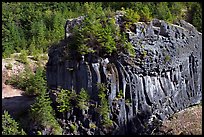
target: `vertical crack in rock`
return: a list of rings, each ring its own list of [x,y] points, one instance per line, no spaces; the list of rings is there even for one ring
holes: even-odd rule
[[[145,99],[148,105],[151,106],[152,105],[152,101],[151,103],[150,98],[154,97],[153,96],[151,92],[151,89],[149,89],[149,93],[147,93],[147,88],[150,88],[152,86],[148,86],[152,83],[150,81],[152,80],[147,78],[150,78],[147,76],[144,77],[142,77],[142,79],[144,90]]]

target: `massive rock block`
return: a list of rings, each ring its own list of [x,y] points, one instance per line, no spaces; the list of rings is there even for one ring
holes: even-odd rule
[[[98,89],[96,85],[98,83],[105,83],[108,89],[107,96],[111,112],[110,113],[118,127],[113,134],[137,134],[144,132],[145,125],[151,126],[155,118],[162,120],[166,119],[174,113],[200,102],[202,98],[202,34],[195,29],[192,25],[184,21],[181,21],[176,24],[170,24],[161,20],[155,19],[148,23],[140,22],[134,24],[134,30],[130,30],[126,32],[129,40],[134,46],[136,54],[134,58],[125,53],[121,53],[115,57],[103,58],[99,56],[90,55],[79,61],[75,60],[66,60],[64,50],[66,47],[66,43],[71,35],[71,28],[82,21],[84,17],[79,17],[79,18],[67,21],[65,28],[65,39],[63,44],[51,47],[49,54],[49,60],[47,64],[47,77],[48,87],[55,90],[58,86],[64,89],[74,89],[78,94],[81,88],[87,90],[92,99],[97,102],[98,100]],[[116,20],[120,27],[121,16],[117,15]],[[124,97],[120,99],[117,99],[117,95],[122,91]]]

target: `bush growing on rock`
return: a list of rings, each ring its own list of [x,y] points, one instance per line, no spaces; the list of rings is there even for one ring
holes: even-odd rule
[[[87,92],[87,91],[82,88],[77,98],[77,103],[78,101],[77,106],[82,110],[89,108],[88,107],[88,102],[90,97],[89,96]]]
[[[129,42],[127,42],[124,47],[130,55],[130,56],[134,57],[135,55],[135,51],[132,44]]]
[[[51,105],[51,101],[47,93],[46,94],[46,89],[44,89],[40,92],[42,93],[36,98],[36,102],[32,105],[31,106],[30,117],[31,115],[31,127],[35,127],[38,129],[35,129],[37,133],[37,131],[43,132],[45,129],[49,131],[49,133],[47,134],[54,135],[60,135],[62,134],[62,130],[60,126],[55,117],[54,111]]]
[[[101,122],[102,125],[107,128],[113,125],[113,121],[110,119],[109,114],[110,110],[109,106],[108,101],[106,98],[106,90],[107,90],[104,83],[97,83],[97,85],[99,89],[99,93],[98,95],[100,100],[99,113],[102,117]]]
[[[57,100],[56,100],[59,104],[58,108],[59,112],[66,112],[70,110],[71,108],[71,104],[70,100],[71,102],[71,97],[70,96],[71,92],[72,91],[68,90],[61,89],[59,93],[58,92]]]

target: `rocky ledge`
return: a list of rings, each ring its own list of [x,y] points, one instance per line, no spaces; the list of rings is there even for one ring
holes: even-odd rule
[[[80,60],[69,60],[65,58],[66,53],[64,51],[67,45],[66,43],[71,35],[71,30],[73,26],[83,21],[83,17],[79,17],[79,18],[68,20],[65,27],[65,40],[59,45],[51,47],[49,53],[49,60],[47,64],[47,77],[48,87],[51,89],[56,89],[60,87],[64,89],[74,89],[78,94],[83,87],[88,93],[93,101],[98,102],[98,90],[97,83],[105,83],[108,90],[107,97],[110,109],[110,119],[114,121],[114,130],[111,131],[111,134],[150,134],[156,121],[163,121],[173,114],[190,106],[199,103],[202,99],[202,33],[198,32],[192,25],[184,21],[180,21],[176,24],[170,24],[161,20],[154,19],[148,23],[140,22],[134,24],[131,29],[126,31],[129,41],[133,44],[136,54],[134,58],[125,53],[119,53],[118,55],[105,58],[92,54],[87,55]],[[86,119],[81,121],[84,127],[92,122],[97,124],[97,118],[95,118],[91,106],[86,113],[91,117],[83,117]],[[121,15],[116,15],[116,22],[120,27],[121,23]],[[96,134],[103,134],[106,132],[87,131],[87,133]],[[122,90],[123,96],[122,98],[117,98]],[[70,111],[71,115],[76,114]],[[55,98],[53,93],[52,97]]]

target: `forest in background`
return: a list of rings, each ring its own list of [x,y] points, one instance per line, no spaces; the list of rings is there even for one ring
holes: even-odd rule
[[[198,30],[198,31],[202,32],[202,3],[194,2],[91,2],[89,3],[81,2],[30,2],[2,2],[2,54],[3,58],[10,57],[11,53],[22,52],[30,55],[34,55],[43,53],[47,53],[48,48],[53,44],[57,43],[64,38],[64,26],[67,19],[74,18],[80,16],[86,15],[86,5],[89,5],[93,9],[97,10],[100,6],[105,12],[111,12],[113,13],[117,10],[125,10],[132,11],[137,14],[139,21],[148,21],[153,18],[157,18],[166,21],[170,23],[174,23],[180,19],[186,20],[188,22],[194,25]],[[130,11],[130,16],[132,16],[131,13]]]

